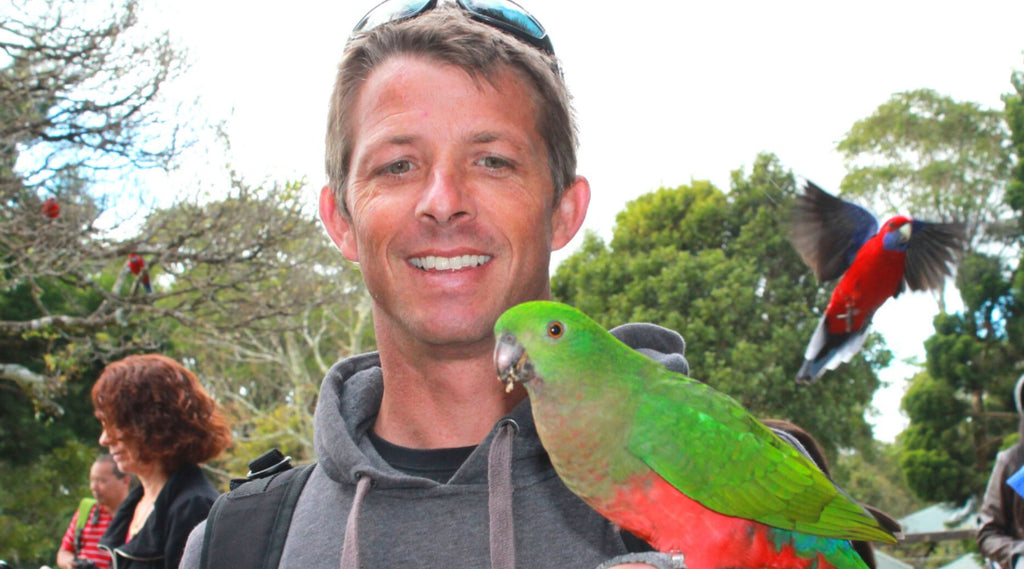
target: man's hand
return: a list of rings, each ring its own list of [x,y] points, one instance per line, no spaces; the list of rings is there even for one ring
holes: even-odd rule
[[[61,569],[73,569],[74,554],[71,550],[61,549],[58,552],[56,562],[57,566]]]

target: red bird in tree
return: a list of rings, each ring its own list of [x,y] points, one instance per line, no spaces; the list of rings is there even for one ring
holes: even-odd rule
[[[133,275],[140,276],[141,273],[141,284],[146,292],[147,293],[152,293],[152,289],[148,270],[142,257],[136,254],[131,254],[127,263],[130,271]]]
[[[966,247],[965,227],[960,223],[933,223],[900,215],[887,220],[879,230],[877,220],[866,210],[829,194],[808,181],[792,212],[790,239],[795,249],[821,282],[839,279],[829,303],[805,352],[805,360],[796,377],[798,383],[812,383],[827,371],[851,360],[863,345],[874,313],[888,298],[897,296],[906,289],[913,291],[940,289]]]
[[[41,212],[47,217],[51,219],[55,219],[59,217],[60,211],[60,203],[53,197],[46,199],[42,205]]]

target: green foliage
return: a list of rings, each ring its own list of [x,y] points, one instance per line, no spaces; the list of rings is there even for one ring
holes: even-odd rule
[[[843,193],[863,196],[891,211],[906,211],[921,219],[955,220],[966,223],[974,250],[959,264],[956,283],[966,307],[962,314],[946,315],[943,303],[934,322],[935,334],[925,342],[927,370],[915,376],[902,402],[911,424],[899,438],[900,467],[911,489],[921,498],[930,501],[960,501],[983,492],[994,456],[1006,435],[1015,428],[1005,420],[1007,395],[1018,372],[1015,362],[1020,359],[1019,339],[1024,328],[1020,317],[1016,271],[1008,269],[1008,259],[991,253],[1008,251],[999,245],[1020,237],[1006,228],[1006,217],[1015,195],[1008,185],[1013,165],[1006,143],[1021,136],[1019,120],[1011,111],[1020,100],[1006,96],[1007,113],[983,108],[974,103],[956,101],[926,88],[895,94],[868,117],[856,123],[837,147],[847,160],[849,171],[842,184]]]
[[[1011,84],[1015,92],[1003,95],[1005,116],[1010,132],[1011,153],[1016,157],[1016,161],[1009,184],[1006,191],[1006,201],[1014,210],[1019,212],[1024,211],[1024,71],[1014,71],[1011,76]],[[1024,231],[1024,225],[1020,228]]]
[[[679,331],[686,339],[692,375],[733,396],[759,416],[790,419],[813,434],[826,448],[859,447],[869,452],[870,428],[863,417],[879,381],[872,370],[889,362],[890,354],[879,347],[876,336],[856,361],[812,386],[798,386],[793,379],[818,318],[814,308],[826,305],[829,290],[815,282],[786,237],[785,220],[796,189],[792,174],[783,171],[774,156],[759,156],[749,177],[736,171],[728,195],[703,181],[673,189],[663,188],[634,200],[619,214],[611,243],[607,247],[598,236],[589,233],[580,249],[560,265],[552,281],[553,297],[578,307],[607,328],[628,321],[650,321]]]
[[[15,466],[0,459],[0,487],[6,491],[0,492],[0,557],[17,566],[32,567],[53,563],[62,538],[80,499],[90,495],[88,485],[89,469],[98,452],[95,448],[75,441],[69,441],[41,456],[34,464]]]
[[[866,197],[890,211],[904,209],[923,219],[957,220],[967,223],[971,242],[977,244],[988,226],[998,221],[1007,212],[1002,197],[1012,163],[1005,150],[1006,132],[1002,112],[983,108],[972,102],[959,102],[927,88],[895,94],[869,117],[856,122],[837,148],[846,158],[849,172],[840,185],[844,193]]]
[[[895,518],[899,518],[919,510],[927,504],[916,497],[908,488],[899,465],[899,449],[898,445],[874,441],[874,451],[868,454],[857,452],[842,452],[832,466],[832,475],[837,484],[861,502],[878,507]]]
[[[936,381],[927,373],[920,373],[915,378],[904,396],[902,403],[902,408],[912,423],[919,425],[928,425],[938,432],[943,432],[945,424],[960,422],[965,418],[968,410],[967,404],[958,398],[954,387],[947,382]]]
[[[976,325],[988,336],[1004,336],[1004,330],[995,328],[1000,316],[996,311],[1006,314],[1011,308],[1006,304],[1011,301],[1011,284],[1006,278],[999,258],[971,251],[959,264],[956,277],[956,284],[965,305],[966,313],[976,315],[977,319]]]
[[[903,452],[900,462],[909,485],[918,496],[929,501],[960,502],[983,492],[996,453],[1002,445],[1003,437],[1014,430],[1016,424],[1006,419],[1006,411],[1016,374],[1004,340],[989,334],[979,334],[979,319],[966,315],[938,315],[935,320],[935,334],[926,340],[927,371],[916,375],[901,403],[910,421],[910,427],[899,437]],[[975,305],[986,305],[987,301]]]
[[[158,321],[166,353],[188,363],[221,404],[233,427],[235,444],[214,463],[224,479],[245,474],[248,462],[274,446],[300,463],[313,460],[312,419],[320,383],[331,365],[340,358],[374,347],[368,299],[357,266],[346,262],[323,233],[320,223],[297,199],[305,188],[302,184],[277,184],[253,189],[238,181],[236,193],[222,200],[198,204],[182,204],[152,213],[146,231],[154,240],[170,241],[187,234],[190,256],[163,263],[167,284],[157,308],[175,316],[188,306],[188,318],[170,318]],[[261,249],[249,252],[246,243],[261,243]],[[215,258],[231,259],[224,262],[211,262]]]
[[[937,447],[906,450],[901,456],[900,465],[916,495],[925,500],[934,502],[947,501],[961,503],[973,494],[969,489],[973,487],[970,471],[964,468],[962,461],[958,460],[958,453]]]

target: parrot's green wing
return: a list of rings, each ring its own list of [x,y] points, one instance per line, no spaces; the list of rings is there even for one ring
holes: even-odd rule
[[[867,511],[834,485],[809,459],[779,438],[730,397],[703,384],[656,366],[645,366],[642,393],[628,445],[630,450],[662,477],[692,499],[719,513],[750,519],[776,527],[833,538],[896,542]]]

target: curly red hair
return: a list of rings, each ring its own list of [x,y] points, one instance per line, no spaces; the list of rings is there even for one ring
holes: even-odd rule
[[[92,399],[96,416],[109,434],[129,445],[141,462],[160,462],[169,473],[184,465],[206,462],[219,454],[232,443],[231,432],[215,401],[205,391],[194,374],[172,358],[156,354],[130,356],[107,365],[92,389]]]

